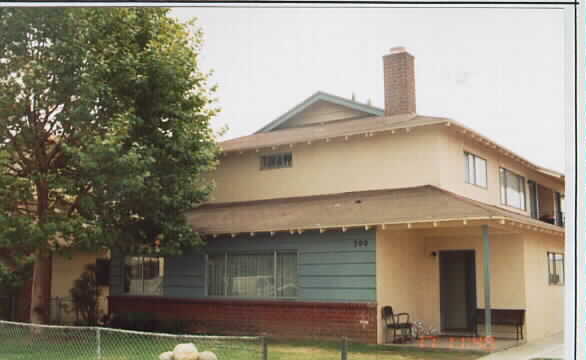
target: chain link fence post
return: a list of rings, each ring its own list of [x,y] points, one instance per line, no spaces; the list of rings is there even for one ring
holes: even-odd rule
[[[261,336],[261,360],[268,360],[268,346],[266,338],[266,336]]]
[[[348,360],[348,341],[347,337],[343,337],[342,339],[341,350],[341,360]]]
[[[101,339],[101,331],[100,327],[96,327],[96,333],[97,351],[97,360],[101,360],[102,358]]]

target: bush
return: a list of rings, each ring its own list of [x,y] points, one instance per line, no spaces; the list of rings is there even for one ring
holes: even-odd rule
[[[75,280],[73,288],[70,291],[77,320],[76,321],[76,325],[87,325],[92,326],[97,325],[99,317],[98,300],[101,292],[97,285],[96,278],[96,269],[94,264],[86,265],[85,270],[77,280]]]

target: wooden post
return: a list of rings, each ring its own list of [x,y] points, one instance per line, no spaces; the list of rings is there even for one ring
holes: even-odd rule
[[[261,360],[268,360],[268,348],[266,338],[266,336],[262,336],[261,339]]]
[[[342,338],[341,355],[341,360],[348,360],[348,342],[346,337],[344,337]]]

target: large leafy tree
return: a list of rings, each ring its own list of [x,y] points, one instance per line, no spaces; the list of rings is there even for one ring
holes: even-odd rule
[[[215,164],[218,149],[209,122],[216,112],[211,96],[214,90],[198,67],[202,36],[193,23],[183,24],[169,16],[168,9],[89,8],[85,9],[41,8],[1,8],[0,13],[0,248],[9,248],[15,259],[34,257],[31,322],[46,322],[50,255],[80,249],[88,250],[106,248],[135,253],[179,254],[185,248],[199,245],[201,240],[185,221],[184,212],[205,200],[211,188],[205,175]]]

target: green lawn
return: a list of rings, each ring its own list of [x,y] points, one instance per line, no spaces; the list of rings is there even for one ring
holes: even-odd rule
[[[416,348],[410,349],[401,349],[384,346],[357,344],[348,344],[348,360],[460,360],[468,360],[477,359],[486,354],[478,352],[462,352],[431,350],[421,350]],[[340,360],[340,342],[306,341],[298,341],[278,342],[274,341],[269,343],[269,360]]]
[[[0,330],[0,359],[5,360],[89,360],[97,359],[98,349],[94,332],[65,332],[47,335],[32,335],[28,332],[6,336]],[[172,350],[177,343],[187,341],[170,338],[150,337],[113,333],[101,333],[101,360],[158,360],[158,355],[162,352]],[[395,349],[374,345],[348,344],[348,360],[470,360],[479,358],[482,354],[471,352],[458,352],[426,351],[415,349]],[[340,360],[340,343],[320,341],[273,341],[268,342],[268,360]],[[260,346],[258,342],[214,341],[193,340],[200,351],[214,351],[220,360],[261,360]]]

